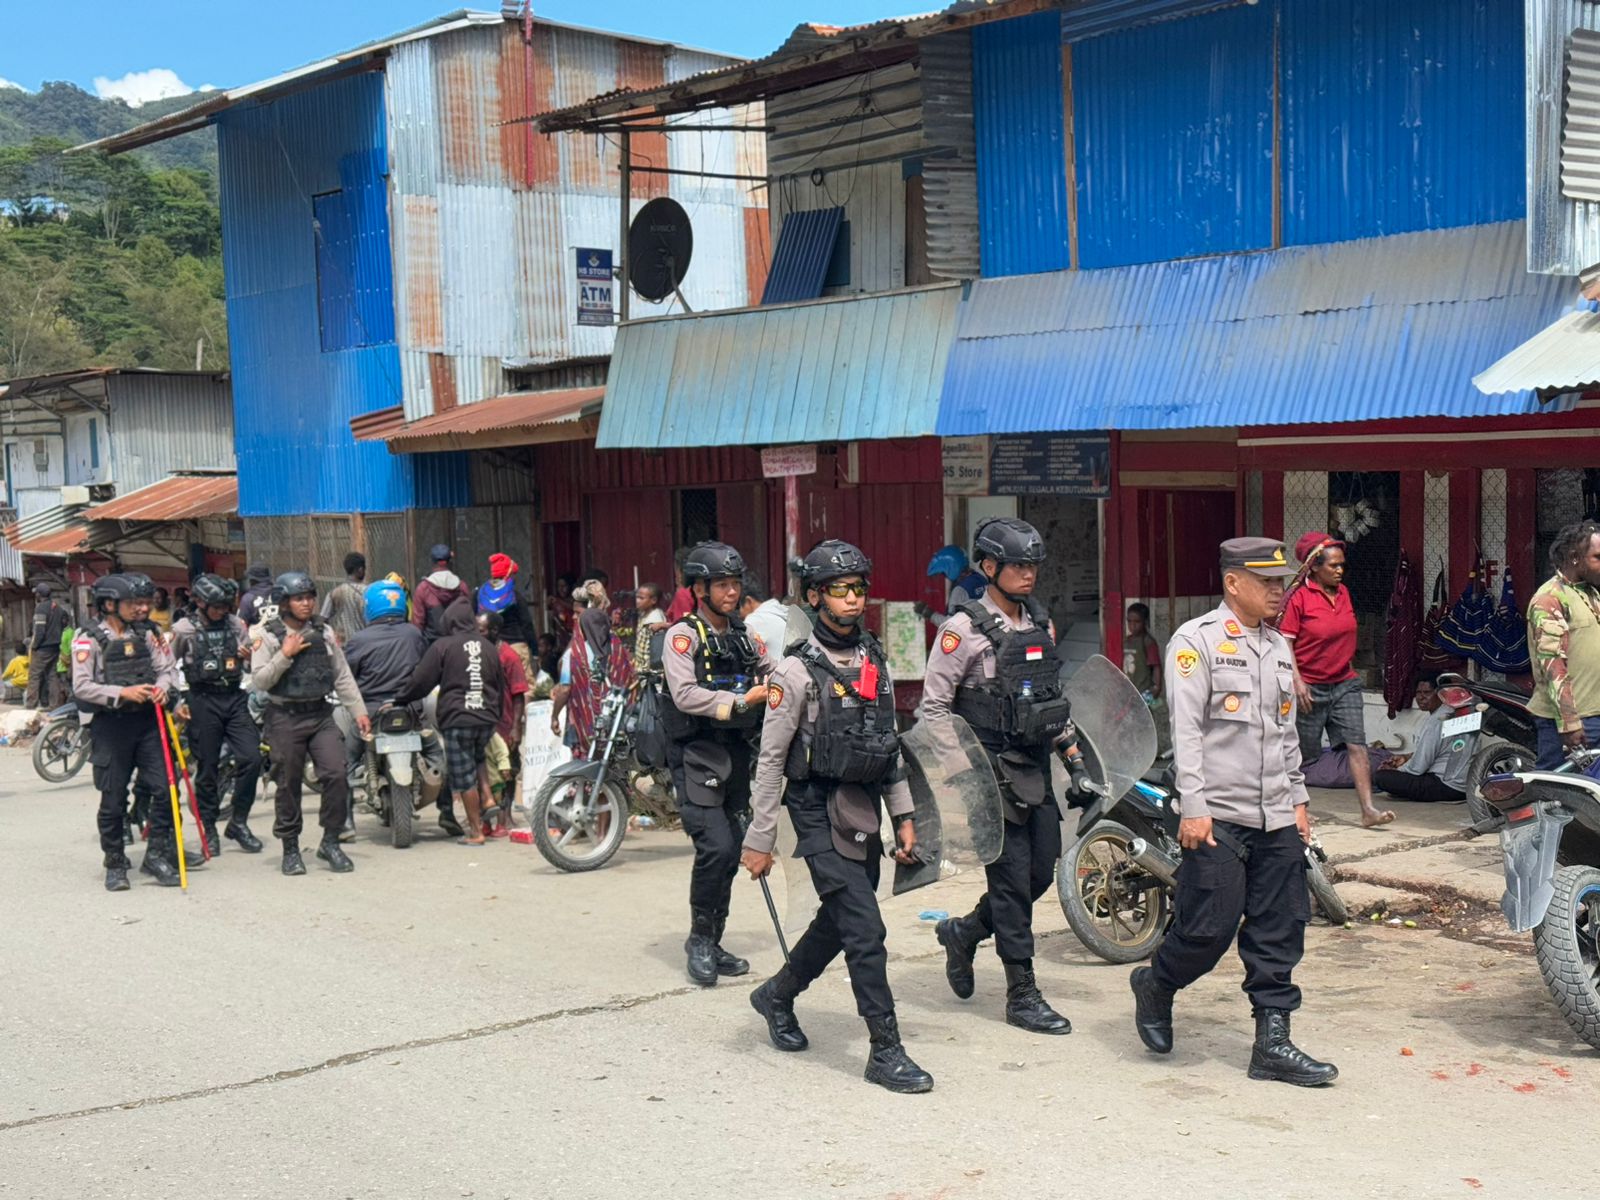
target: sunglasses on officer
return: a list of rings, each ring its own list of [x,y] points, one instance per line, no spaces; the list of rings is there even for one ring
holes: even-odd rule
[[[840,580],[831,582],[825,585],[822,590],[829,596],[836,599],[842,599],[850,595],[864,597],[868,594],[869,586],[865,580],[858,580],[853,582]]]

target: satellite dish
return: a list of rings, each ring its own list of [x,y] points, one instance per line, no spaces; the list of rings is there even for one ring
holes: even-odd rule
[[[692,255],[693,237],[689,216],[679,202],[660,196],[646,203],[634,219],[629,231],[627,254],[628,281],[637,294],[648,301],[660,301],[675,294],[683,301],[679,288],[687,272]]]

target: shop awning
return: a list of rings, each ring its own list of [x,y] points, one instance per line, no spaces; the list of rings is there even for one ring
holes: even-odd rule
[[[1489,397],[1473,385],[1473,373],[1546,325],[1571,303],[1574,280],[1526,273],[1524,223],[1509,222],[1318,246],[1094,271],[1069,271],[977,281],[964,305],[946,376],[937,431],[941,436],[1099,429],[1154,430],[1434,416],[1472,417],[1543,412],[1571,401],[1544,402],[1530,389]]]
[[[384,441],[392,454],[491,448],[594,438],[599,425],[599,406],[606,390],[600,386],[546,391],[513,393],[462,406],[407,423],[400,406],[382,410],[353,419],[349,424],[356,441]]]
[[[175,475],[88,509],[86,515],[93,520],[107,520],[125,522],[180,522],[236,514],[238,509],[238,478],[232,473],[208,473]]]
[[[1494,395],[1509,392],[1537,391],[1552,392],[1577,390],[1600,384],[1600,313],[1582,310],[1567,313],[1473,378],[1473,382],[1484,393]]]
[[[881,294],[632,322],[618,329],[597,443],[599,448],[644,448],[781,444],[927,436],[934,432],[940,391],[961,293],[958,283]]]

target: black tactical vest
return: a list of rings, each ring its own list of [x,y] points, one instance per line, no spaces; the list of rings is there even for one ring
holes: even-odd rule
[[[1067,727],[1071,705],[1061,693],[1059,677],[1060,665],[1045,621],[1036,616],[1034,628],[1024,631],[1008,630],[993,613],[979,603],[969,603],[957,609],[969,616],[975,627],[994,647],[996,674],[980,686],[958,685],[953,711],[969,722],[981,742],[992,751],[1048,747]]]
[[[144,623],[129,625],[121,635],[113,636],[100,621],[90,623],[86,631],[98,644],[101,654],[101,681],[111,686],[122,687],[151,685],[157,682],[157,673],[148,640],[148,630],[154,627]]]
[[[863,645],[870,660],[878,667],[879,679],[876,696],[864,698],[858,692],[860,668],[840,669],[809,641],[790,651],[805,663],[817,693],[818,713],[810,734],[801,733],[791,743],[783,771],[791,781],[810,781],[824,785],[847,783],[867,785],[882,784],[892,776],[899,762],[899,741],[895,723],[893,691],[884,656],[876,641],[864,634]]]
[[[243,664],[239,649],[239,637],[230,618],[225,618],[220,625],[198,624],[187,645],[183,668],[191,688],[210,691],[237,690],[243,674]]]
[[[327,641],[327,629],[319,617],[314,617],[298,630],[307,643],[304,649],[290,661],[290,667],[270,691],[274,697],[291,702],[310,702],[324,699],[334,687],[333,662]],[[280,617],[265,626],[281,643],[290,631]]]
[[[694,661],[697,684],[709,690],[734,692],[742,695],[752,687],[761,665],[761,657],[739,617],[730,617],[728,630],[723,633],[713,632],[696,611],[685,618],[700,638]],[[661,725],[668,737],[679,742],[689,741],[711,732],[729,729],[750,729],[759,725],[765,713],[765,705],[755,705],[743,714],[734,711],[725,722],[681,712],[673,702],[669,689],[663,681],[660,692],[661,706],[660,711]],[[660,669],[659,650],[652,640],[653,668]],[[670,628],[662,644],[671,644]]]

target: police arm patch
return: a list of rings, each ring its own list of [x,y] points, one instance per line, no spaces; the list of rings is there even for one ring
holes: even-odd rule
[[[771,684],[769,688],[768,700],[769,708],[775,710],[780,707],[784,697],[784,690],[781,685]]]
[[[90,650],[86,647],[78,647],[75,652],[74,657],[76,662],[83,663],[88,662],[90,658]]]
[[[1199,661],[1199,655],[1195,650],[1185,648],[1175,652],[1175,663],[1179,676],[1186,679],[1192,675]]]
[[[941,636],[940,643],[941,651],[946,654],[952,654],[961,644],[961,636],[952,631],[947,631]]]
[[[686,656],[690,654],[692,643],[691,638],[686,634],[676,634],[671,640],[671,644],[674,651],[679,654]]]

